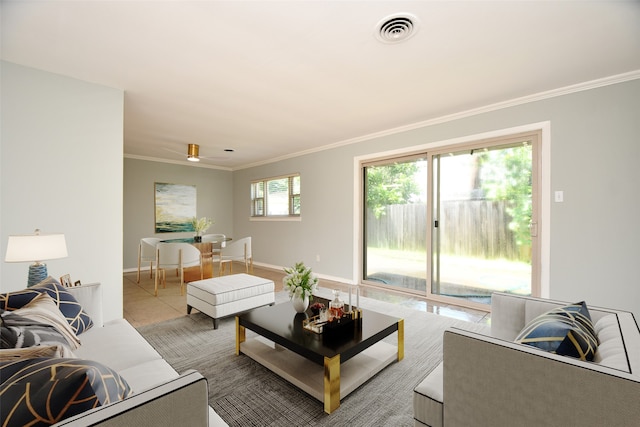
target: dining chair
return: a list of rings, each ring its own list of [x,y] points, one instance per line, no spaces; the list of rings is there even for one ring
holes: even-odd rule
[[[224,265],[228,263],[229,265],[229,272],[232,273],[233,260],[244,261],[246,273],[249,273],[249,268],[253,272],[252,252],[251,245],[251,237],[244,237],[228,244],[223,248],[221,248],[219,263],[219,275],[222,276],[225,269]]]
[[[203,252],[203,256],[206,258],[213,258],[220,255],[221,249],[225,246],[225,242],[226,236],[223,234],[207,234],[202,236],[202,243],[211,243],[211,252]]]
[[[203,279],[203,265],[201,252],[194,246],[188,243],[165,243],[159,242],[156,248],[156,273],[154,291],[154,295],[158,296],[158,282],[160,273],[162,273],[162,280],[163,288],[166,288],[166,268],[177,268],[180,279],[180,287],[181,295],[184,295],[184,267],[200,266],[200,279]]]
[[[156,245],[160,242],[159,238],[148,237],[140,239],[138,251],[137,283],[140,283],[140,278],[141,264],[148,262],[150,263],[150,278],[154,277],[153,276],[153,264],[156,259]]]

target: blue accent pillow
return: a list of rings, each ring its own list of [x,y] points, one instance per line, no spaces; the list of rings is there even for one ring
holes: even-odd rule
[[[77,336],[94,325],[90,317],[82,308],[74,296],[70,293],[52,277],[49,277],[33,287],[10,293],[0,294],[0,308],[9,311],[19,309],[31,301],[42,292],[47,292],[54,300]]]
[[[0,418],[5,426],[50,425],[93,408],[122,400],[133,393],[124,379],[111,369],[95,361],[63,358],[34,358],[0,363],[0,394],[2,401],[0,408]]]
[[[533,346],[543,350],[562,355],[574,357],[584,360],[593,361],[597,349],[598,343],[586,302],[580,302],[551,310],[535,318],[520,332],[515,341],[519,343]]]

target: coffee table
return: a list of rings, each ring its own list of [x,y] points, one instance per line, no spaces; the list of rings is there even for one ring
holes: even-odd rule
[[[404,356],[404,320],[368,310],[362,310],[362,318],[357,321],[353,332],[341,337],[330,337],[314,333],[303,328],[302,323],[311,313],[296,314],[291,303],[287,302],[271,306],[262,307],[242,314],[236,317],[236,355],[243,353],[322,402],[326,413],[331,413],[341,405],[339,401],[394,361],[401,361]],[[382,340],[397,332],[397,346]],[[323,302],[328,307],[328,300],[314,296],[314,302]],[[247,330],[253,331],[253,334],[247,335]]]

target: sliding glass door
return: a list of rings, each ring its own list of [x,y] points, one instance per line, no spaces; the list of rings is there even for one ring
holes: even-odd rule
[[[363,176],[365,198],[364,203],[364,281],[377,285],[398,288],[406,291],[424,294],[426,290],[427,243],[427,166],[426,155],[392,159],[366,164],[363,169]]]
[[[425,154],[385,159],[363,164],[363,283],[423,295],[434,299],[480,308],[490,303],[490,295],[494,290],[529,295],[539,295],[539,263],[537,235],[538,185],[538,133],[531,133],[512,137],[441,148]]]
[[[484,145],[453,151],[438,152],[431,155],[432,163],[431,280],[428,295],[461,299],[470,304],[490,304],[490,297],[493,290],[528,295],[533,293],[532,247],[534,242],[532,235],[534,196],[534,164],[533,157],[535,141],[528,138],[517,142],[495,145]]]

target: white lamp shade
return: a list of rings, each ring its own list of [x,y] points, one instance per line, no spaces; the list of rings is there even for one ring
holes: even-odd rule
[[[35,262],[68,257],[65,237],[64,234],[33,234],[31,235],[17,235],[9,236],[5,260],[7,262]]]

